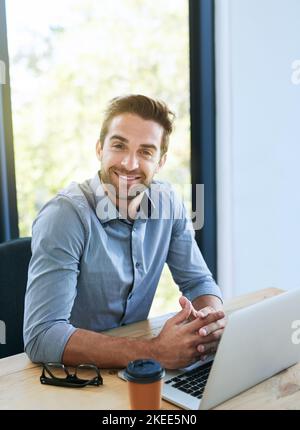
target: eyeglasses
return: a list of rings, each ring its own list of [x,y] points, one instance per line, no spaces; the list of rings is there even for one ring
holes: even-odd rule
[[[50,362],[48,363],[42,363],[43,368],[42,373],[40,377],[40,382],[43,384],[67,387],[79,388],[84,387],[88,385],[98,386],[103,384],[103,380],[101,376],[100,371],[95,365],[91,364],[81,364],[75,367],[75,372],[70,374],[69,368],[62,363],[56,363]]]

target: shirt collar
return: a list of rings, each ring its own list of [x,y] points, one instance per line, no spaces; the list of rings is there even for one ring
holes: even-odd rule
[[[97,172],[95,176],[90,180],[90,187],[93,193],[95,201],[95,208],[96,214],[102,224],[106,223],[115,219],[120,219],[126,221],[121,215],[116,207],[108,196],[104,188],[100,178],[100,172]],[[155,206],[154,202],[151,198],[151,187],[146,189],[137,213],[137,219],[145,220],[151,217],[151,213],[155,210]]]

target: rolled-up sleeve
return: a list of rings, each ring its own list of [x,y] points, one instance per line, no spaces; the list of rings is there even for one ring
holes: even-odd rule
[[[76,295],[77,280],[80,270],[80,258],[83,252],[85,235],[83,223],[73,204],[66,197],[56,197],[43,208],[34,222],[32,230],[32,257],[29,265],[27,289],[25,299],[24,324],[24,340],[25,350],[31,360],[35,362],[61,361],[66,343],[76,328],[69,323],[71,312]]]
[[[187,215],[184,205],[178,198],[174,198],[174,219],[170,244],[167,258],[167,262],[174,280],[179,287],[180,291],[191,301],[199,296],[208,295],[213,295],[219,297],[222,301],[222,296],[220,288],[215,282],[207,266],[196,242],[195,237],[195,233],[191,222]]]

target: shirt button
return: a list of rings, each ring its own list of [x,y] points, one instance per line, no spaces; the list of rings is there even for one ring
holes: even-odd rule
[[[135,264],[136,269],[137,268],[139,268],[141,264],[138,262]]]

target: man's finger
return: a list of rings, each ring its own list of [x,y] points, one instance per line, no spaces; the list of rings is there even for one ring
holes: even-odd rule
[[[207,307],[200,309],[197,313],[199,317],[204,318],[211,313],[217,312],[216,311],[216,309],[212,308],[214,307],[208,306]]]
[[[202,354],[206,354],[210,353],[215,352],[219,343],[220,342],[210,342],[212,343],[202,344],[198,345],[197,350]]]
[[[219,319],[224,318],[224,312],[222,311],[215,311],[215,312],[208,315],[204,320],[200,318],[197,318],[191,322],[190,321],[187,325],[186,323],[186,329],[189,331],[197,331],[204,326],[206,327],[208,325],[218,320]]]
[[[186,299],[184,304],[183,305],[183,309],[179,312],[173,317],[171,319],[175,324],[179,324],[185,321],[190,315],[192,306],[190,301]]]
[[[216,330],[223,329],[225,326],[225,320],[226,319],[222,318],[208,324],[206,322],[206,325],[200,328],[199,332],[200,336],[207,336],[216,331]]]
[[[185,306],[188,299],[184,296],[182,295],[179,299],[179,303],[182,308],[183,310]]]
[[[179,303],[182,308],[185,306],[187,301],[189,301],[191,304],[191,313],[189,319],[191,321],[195,318],[197,318],[198,314],[197,312],[190,301],[186,297],[182,295],[179,299]]]
[[[216,341],[220,341],[220,339],[222,336],[224,332],[224,329],[220,329],[215,331],[214,332],[207,336],[202,336],[201,339],[201,344],[205,344],[210,343]],[[199,334],[198,336],[198,343],[199,341]]]

